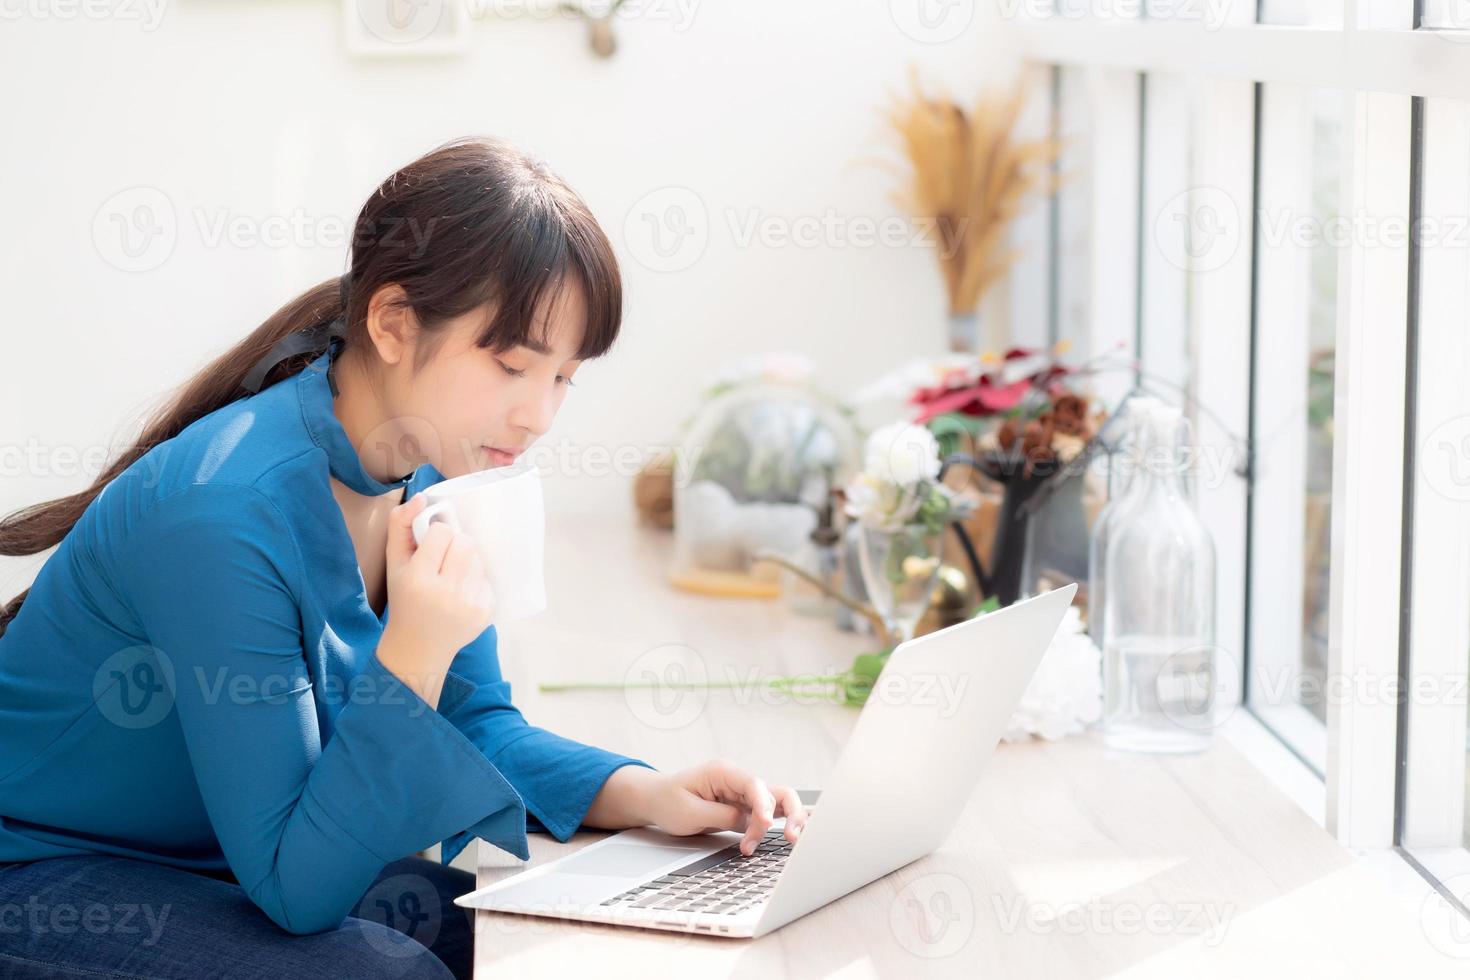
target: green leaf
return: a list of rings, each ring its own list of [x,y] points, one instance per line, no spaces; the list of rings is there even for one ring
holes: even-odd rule
[[[865,703],[873,688],[891,652],[891,648],[876,652],[859,654],[854,660],[842,685],[844,703],[849,704],[861,705]]]
[[[978,605],[972,614],[971,619],[983,614],[996,611],[1000,608],[999,596],[993,595],[988,597]]]

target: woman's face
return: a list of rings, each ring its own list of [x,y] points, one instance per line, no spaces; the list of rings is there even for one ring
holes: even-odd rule
[[[412,373],[413,351],[406,348],[396,364],[387,367],[383,393],[388,419],[383,428],[404,464],[391,472],[402,473],[427,461],[447,478],[510,464],[549,429],[581,362],[574,359],[585,324],[585,304],[581,289],[570,281],[550,310],[542,335],[546,349],[524,346],[501,352],[474,346],[486,322],[487,311],[477,310],[441,325],[437,349],[417,373]]]

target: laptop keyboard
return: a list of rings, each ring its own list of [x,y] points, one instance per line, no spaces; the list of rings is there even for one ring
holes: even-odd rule
[[[747,857],[741,854],[737,843],[602,902],[600,906],[735,915],[764,900],[781,872],[794,843],[785,840],[783,828],[773,828],[767,831],[753,853]]]

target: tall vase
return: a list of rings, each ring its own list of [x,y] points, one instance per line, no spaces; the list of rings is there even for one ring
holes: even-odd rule
[[[978,311],[959,312],[950,312],[948,320],[948,343],[950,351],[961,352],[974,352],[978,350],[979,340]]]
[[[930,532],[924,525],[910,525],[895,529],[881,529],[862,525],[860,533],[860,557],[863,580],[871,603],[882,617],[895,645],[911,638],[918,623],[929,607],[940,569],[943,538],[943,531]]]
[[[990,563],[992,592],[1002,608],[1011,604],[1021,596],[1030,516],[1025,505],[1046,480],[1039,476],[1025,476],[1017,472],[1005,481],[1001,507],[997,518]]]
[[[1034,497],[1029,520],[1025,522],[1025,541],[1019,595],[1022,599],[1036,594],[1041,578],[1051,572],[1073,581],[1087,581],[1090,533],[1083,501],[1085,471],[1052,477],[1046,498]]]

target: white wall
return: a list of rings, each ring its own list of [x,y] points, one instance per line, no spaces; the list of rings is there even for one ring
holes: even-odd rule
[[[893,156],[879,111],[886,93],[904,87],[910,62],[963,98],[1015,67],[992,15],[965,0],[939,10],[970,19],[958,38],[931,44],[899,28],[907,0],[749,0],[693,3],[687,26],[654,16],[621,18],[618,55],[606,62],[590,54],[581,24],[565,20],[473,20],[469,53],[433,59],[367,59],[347,52],[339,0],[173,0],[155,31],[124,17],[134,4],[96,0],[113,18],[61,17],[68,0],[0,0],[0,148],[0,186],[6,216],[0,236],[0,463],[0,513],[78,489],[96,472],[68,459],[129,436],[145,409],[301,289],[344,269],[343,237],[367,192],[391,170],[453,136],[476,132],[502,134],[538,152],[583,195],[621,251],[628,297],[624,336],[613,355],[584,369],[550,436],[584,445],[665,445],[711,372],[730,358],[788,346],[812,354],[829,386],[848,392],[904,358],[944,349],[944,302],[933,255],[920,247],[738,244],[729,220],[836,215],[841,222],[892,217],[892,175],[864,160]],[[624,221],[644,196],[672,185],[692,190],[709,214],[708,247],[687,270],[660,273],[642,265]],[[145,271],[124,271],[105,258],[112,212],[138,203],[114,196],[136,186],[173,216],[178,240],[165,260],[145,252]],[[302,244],[210,243],[211,223],[227,219],[251,228],[281,227],[297,215],[308,232]],[[0,599],[22,588],[38,561],[0,558]],[[626,497],[626,487],[606,481],[598,490]]]

